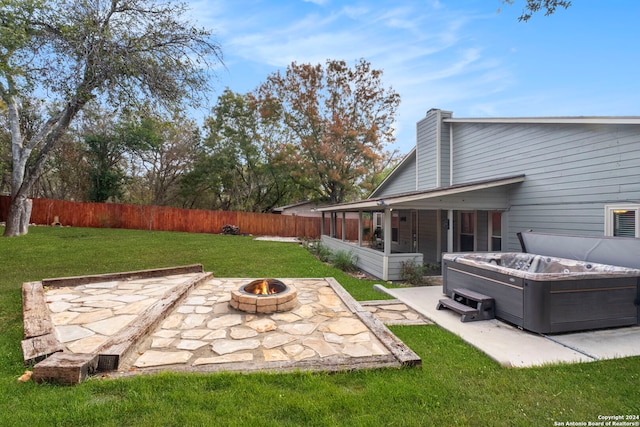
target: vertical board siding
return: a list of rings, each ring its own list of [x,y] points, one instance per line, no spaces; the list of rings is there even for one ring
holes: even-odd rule
[[[441,179],[440,186],[446,186],[450,185],[450,146],[451,126],[446,123],[441,123],[440,142],[440,169]],[[442,117],[443,119],[450,118],[453,114],[450,112],[441,112]]]
[[[436,145],[437,137],[438,111],[430,111],[425,118],[417,123],[417,145],[416,149],[417,181],[417,190],[425,190],[432,189],[437,187],[437,149]]]
[[[33,207],[30,223],[41,225],[51,225],[56,217],[63,226],[99,228],[118,228],[163,231],[172,231],[198,233],[220,233],[223,226],[228,224],[238,226],[242,234],[267,235],[286,237],[297,237],[315,239],[320,238],[321,218],[257,213],[195,210],[158,206],[100,203],[90,203],[48,199],[33,199]],[[358,219],[346,219],[346,239],[358,240]],[[0,196],[0,221],[6,221],[10,203],[10,196]],[[338,233],[342,233],[341,218],[337,222]],[[363,222],[364,226],[370,225],[370,220]],[[329,230],[327,221],[326,230]]]

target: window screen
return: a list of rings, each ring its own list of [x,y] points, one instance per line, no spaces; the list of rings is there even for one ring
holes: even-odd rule
[[[613,236],[632,237],[636,236],[635,222],[636,224],[636,211],[632,210],[619,211],[613,211],[614,218],[613,223]]]

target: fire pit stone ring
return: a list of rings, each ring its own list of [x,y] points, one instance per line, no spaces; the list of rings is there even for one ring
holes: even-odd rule
[[[250,313],[271,313],[288,311],[294,308],[298,305],[297,296],[297,290],[294,286],[289,286],[278,280],[274,279],[259,279],[242,286],[239,289],[231,291],[230,306],[236,309]]]

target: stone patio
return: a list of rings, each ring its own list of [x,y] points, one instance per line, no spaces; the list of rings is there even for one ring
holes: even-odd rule
[[[298,306],[287,312],[268,314],[251,314],[236,310],[229,305],[231,291],[255,279],[248,278],[216,278],[192,265],[183,270],[156,270],[79,278],[53,279],[23,284],[23,295],[25,323],[24,357],[26,363],[38,362],[34,367],[34,380],[74,383],[96,373],[115,377],[168,370],[201,372],[269,370],[273,371],[314,370],[329,371],[421,365],[420,358],[391,333],[385,324],[428,324],[421,315],[397,300],[358,303],[332,278],[277,278],[298,291]],[[59,373],[67,363],[77,366],[70,377]]]

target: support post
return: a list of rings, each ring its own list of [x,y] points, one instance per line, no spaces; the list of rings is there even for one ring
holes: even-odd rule
[[[384,220],[383,235],[384,246],[383,255],[383,280],[388,280],[389,276],[389,256],[391,253],[391,216],[392,208],[385,208],[383,222]]]
[[[336,223],[335,219],[336,217],[336,213],[334,212],[330,212],[330,237],[335,238],[336,236]]]
[[[451,209],[449,209],[447,215],[448,222],[447,239],[447,252],[453,252],[454,248],[454,211]]]
[[[362,248],[363,240],[363,212],[359,210],[358,215],[358,246]]]

